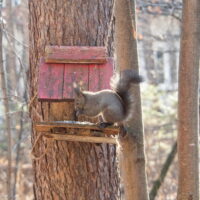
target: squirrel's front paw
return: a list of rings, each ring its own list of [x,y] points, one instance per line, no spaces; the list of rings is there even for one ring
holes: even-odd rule
[[[100,122],[98,125],[99,128],[105,128],[109,126],[112,126],[113,124],[114,123],[104,122]]]

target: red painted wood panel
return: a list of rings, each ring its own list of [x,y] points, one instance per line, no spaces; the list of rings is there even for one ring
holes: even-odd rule
[[[112,77],[113,73],[114,63],[112,58],[108,58],[110,59],[107,59],[107,63],[99,65],[89,65],[89,90],[92,91],[98,91],[104,89],[110,89],[110,78]]]
[[[101,64],[55,64],[45,63],[44,60],[45,59],[41,60],[39,68],[39,77],[38,100],[50,100],[54,101],[70,99],[74,99],[74,90],[73,86],[74,82],[78,83],[84,90],[97,91],[110,88],[110,79],[113,73],[113,58],[107,59],[107,63]]]
[[[99,80],[101,89],[110,89],[110,78],[112,77],[114,70],[114,62],[113,58],[109,58],[108,60],[107,58],[107,63],[103,64],[101,68],[100,66],[100,78]]]
[[[92,92],[99,91],[101,88],[100,83],[99,78],[100,80],[100,68],[102,67],[101,65],[93,64],[94,65],[89,65],[89,91],[94,91]]]
[[[82,85],[81,86],[84,90],[88,90],[88,84],[89,78],[88,65],[82,64],[66,64],[65,66],[64,77],[64,81],[63,98],[66,99],[73,99],[74,97],[74,89],[73,85],[75,81],[78,85]]]
[[[105,63],[106,61],[107,56],[106,49],[105,47],[92,47],[68,46],[46,46],[45,53],[45,62],[50,63]]]
[[[39,85],[38,92],[38,99],[41,100],[62,100],[63,96],[63,84],[64,68],[64,64],[48,64],[43,61],[45,60],[41,60],[39,66],[39,78],[38,87]]]

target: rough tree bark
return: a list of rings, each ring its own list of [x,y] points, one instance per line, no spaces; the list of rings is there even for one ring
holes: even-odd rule
[[[126,129],[128,130],[127,136],[119,138],[120,150],[120,163],[121,175],[123,180],[125,196],[126,200],[148,200],[147,183],[145,171],[145,157],[144,153],[143,130],[141,104],[140,90],[139,86],[134,86],[131,88],[134,95],[134,101],[135,103],[133,113],[126,125]],[[135,0],[116,0],[114,8],[115,18],[115,39],[116,61],[116,65],[118,69],[122,74],[124,70],[129,69],[134,69],[138,72],[138,61],[137,48],[136,33],[135,4]]]
[[[73,102],[63,103],[38,103],[37,98],[38,64],[39,59],[44,55],[44,49],[46,45],[57,45],[100,46],[104,45],[106,38],[113,5],[113,1],[101,0],[47,0],[29,0],[30,20],[30,94],[31,98],[30,103],[31,117],[33,122],[57,120],[74,120],[74,115]],[[35,199],[40,200],[86,200],[116,200],[119,196],[119,180],[117,171],[116,156],[116,150],[114,145],[110,145],[104,144],[100,145],[84,143],[60,141],[53,141],[48,149],[47,154],[39,160],[34,160],[33,164],[35,180],[34,189],[35,195]],[[36,153],[41,154],[44,150],[47,142],[41,139],[36,146]],[[38,135],[33,127],[32,137],[34,142]]]
[[[198,136],[199,132],[198,107],[199,98],[198,100],[199,61],[200,43],[200,0],[183,0],[183,12],[181,45],[179,75],[178,119],[178,147],[179,169],[178,192],[178,200],[195,200],[199,199],[199,158],[198,147],[199,143]]]

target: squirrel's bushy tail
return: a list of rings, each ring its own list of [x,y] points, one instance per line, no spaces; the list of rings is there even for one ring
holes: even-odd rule
[[[111,78],[111,82],[110,83],[111,87],[121,98],[123,102],[124,106],[125,118],[124,120],[128,120],[127,119],[133,110],[134,102],[134,95],[130,90],[132,84],[138,84],[142,82],[143,80],[143,79],[136,71],[132,69],[128,69],[121,72],[117,73]]]

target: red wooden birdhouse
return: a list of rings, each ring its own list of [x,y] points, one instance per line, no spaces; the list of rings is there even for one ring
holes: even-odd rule
[[[45,56],[40,60],[39,67],[38,94],[38,99],[41,101],[68,101],[74,99],[74,89],[73,87],[74,83],[81,85],[84,90],[97,91],[110,88],[110,79],[113,73],[113,59],[108,57],[107,56],[105,47],[78,47],[56,46],[47,46],[45,50]],[[67,121],[45,121],[41,122],[35,122],[35,130],[41,133],[41,136],[55,140],[77,141],[81,142],[104,143],[109,143],[116,144],[115,138],[108,136],[113,135],[117,135],[119,132],[119,127],[109,127],[102,129],[97,124],[93,124],[89,122]]]
[[[47,46],[45,50],[45,56],[41,60],[39,66],[39,78],[38,99],[42,101],[65,101],[74,99],[74,91],[73,86],[74,82],[78,83],[84,90],[95,91],[109,88],[110,77],[112,76],[113,72],[113,59],[107,57],[106,51],[105,47],[96,47],[60,46]]]

